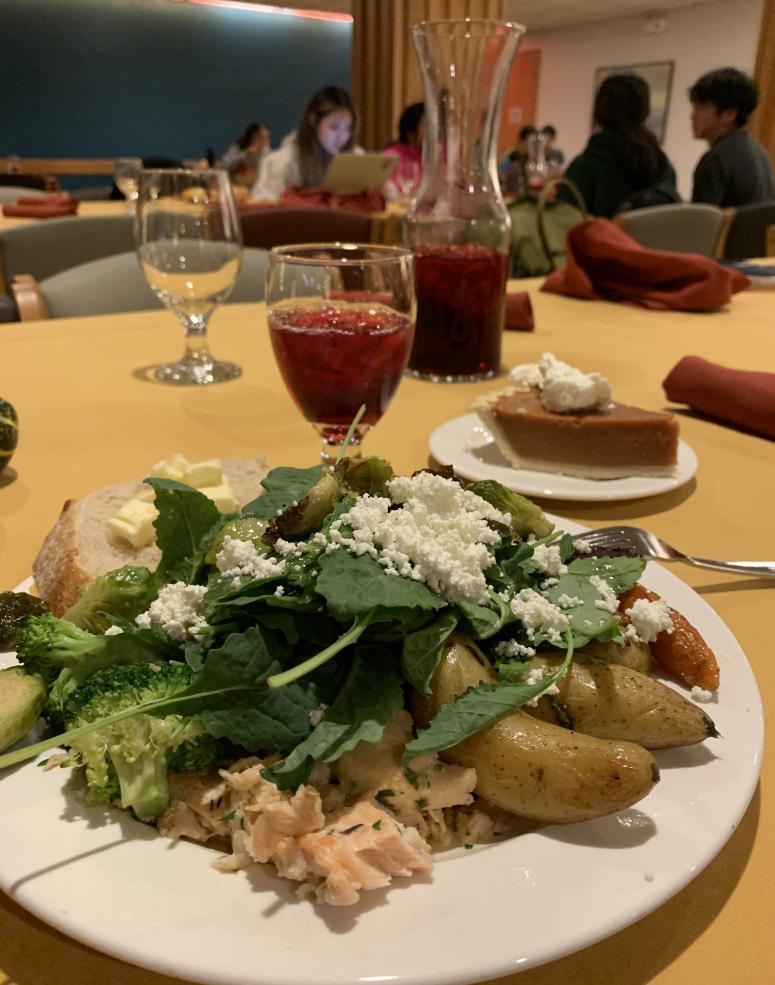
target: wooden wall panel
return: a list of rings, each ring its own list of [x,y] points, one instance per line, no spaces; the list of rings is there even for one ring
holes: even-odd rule
[[[775,0],[764,0],[755,73],[755,77],[760,89],[759,105],[752,118],[751,130],[766,148],[771,160],[775,161]]]
[[[425,20],[460,19],[504,19],[504,0],[353,0],[352,95],[359,114],[358,140],[367,149],[378,150],[395,138],[399,115],[406,105],[422,98],[422,86],[418,62],[410,32],[412,25]]]

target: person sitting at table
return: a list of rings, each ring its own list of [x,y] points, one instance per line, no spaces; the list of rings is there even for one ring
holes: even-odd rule
[[[689,95],[692,106],[691,120],[694,138],[706,140],[710,147],[700,159],[694,171],[692,201],[726,207],[734,207],[775,199],[773,167],[763,146],[751,136],[746,127],[748,118],[758,104],[758,91],[752,79],[735,68],[723,68],[706,73],[690,88]]]
[[[557,132],[556,128],[552,124],[547,124],[542,127],[540,132],[545,138],[544,148],[546,161],[550,168],[551,173],[559,173],[565,160],[564,152],[556,146]]]
[[[402,112],[398,126],[399,135],[397,141],[385,147],[383,153],[395,156],[398,160],[389,184],[391,190],[401,195],[407,187],[416,186],[422,176],[422,150],[425,127],[425,111],[423,102],[417,102],[407,106]]]
[[[595,98],[593,116],[596,129],[590,137],[584,151],[572,160],[564,175],[578,187],[592,215],[609,218],[619,211],[680,201],[676,188],[675,170],[659,145],[655,136],[645,123],[650,111],[650,90],[645,80],[634,74],[609,75],[602,83]],[[558,194],[560,199],[573,203],[575,199],[567,189],[561,188]]]
[[[253,122],[247,126],[242,136],[230,145],[224,154],[221,161],[222,166],[230,175],[233,180],[243,184],[248,183],[252,185],[256,180],[262,160],[271,149],[271,137],[269,129],[261,123]]]
[[[322,185],[329,163],[336,154],[347,151],[364,152],[352,142],[357,118],[348,92],[341,87],[329,86],[316,92],[307,103],[296,129],[285,136],[279,148],[265,156],[251,194],[251,198],[268,201],[278,201],[289,186],[308,188]]]

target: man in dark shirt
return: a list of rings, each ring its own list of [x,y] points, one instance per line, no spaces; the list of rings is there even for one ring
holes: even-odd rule
[[[697,164],[693,179],[692,202],[711,203],[725,208],[775,199],[772,165],[763,146],[749,134],[745,124],[758,103],[758,93],[754,82],[743,73],[733,68],[722,68],[703,75],[689,91],[693,109],[691,118],[694,137],[706,140],[710,147]]]

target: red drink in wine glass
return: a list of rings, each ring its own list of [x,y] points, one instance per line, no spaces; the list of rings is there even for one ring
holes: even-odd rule
[[[499,371],[507,268],[507,257],[497,250],[473,243],[418,249],[415,256],[416,267],[417,319],[415,339],[408,368],[415,375],[438,380],[481,379],[495,375]]]
[[[394,247],[340,244],[314,244],[279,248],[271,251],[267,286],[268,322],[273,350],[283,380],[302,414],[315,427],[323,441],[322,459],[333,460],[361,406],[365,408],[349,443],[355,451],[366,433],[384,414],[406,369],[414,335],[413,257],[408,251]]]

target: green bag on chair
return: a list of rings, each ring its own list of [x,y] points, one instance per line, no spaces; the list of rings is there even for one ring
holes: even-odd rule
[[[588,216],[586,207],[580,194],[576,189],[578,207],[564,201],[553,201],[553,193],[559,184],[571,185],[566,179],[558,178],[548,182],[538,198],[528,196],[509,205],[512,229],[512,243],[510,259],[509,276],[513,278],[542,276],[564,264],[565,238],[568,231]]]

